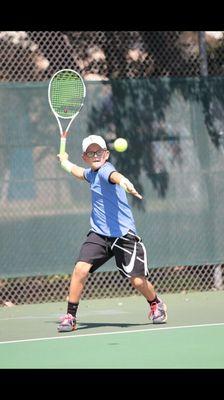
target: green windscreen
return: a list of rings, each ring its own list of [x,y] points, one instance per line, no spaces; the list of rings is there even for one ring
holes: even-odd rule
[[[70,71],[64,70],[65,71],[58,72],[53,78],[50,85],[50,99],[53,110],[57,113],[59,117],[67,118],[71,117],[78,112],[83,103],[84,99],[85,91],[84,85],[81,78],[74,71]]]
[[[224,261],[224,201],[224,79],[215,77],[207,79],[188,78],[134,79],[86,82],[87,94],[82,112],[75,120],[67,140],[67,151],[71,162],[86,168],[82,156],[82,139],[90,134],[101,134],[108,143],[116,136],[127,138],[129,145],[124,154],[110,150],[110,160],[116,169],[132,181],[139,193],[143,195],[143,201],[126,194],[134,215],[138,235],[142,237],[147,251],[149,267],[216,264]],[[0,91],[0,276],[24,276],[71,273],[81,246],[90,228],[91,196],[88,182],[76,179],[61,168],[57,158],[60,137],[56,120],[48,104],[48,83],[2,84]],[[116,269],[113,258],[99,270]]]

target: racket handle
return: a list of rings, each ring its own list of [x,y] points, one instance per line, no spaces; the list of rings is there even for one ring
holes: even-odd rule
[[[64,137],[62,137],[60,141],[60,154],[64,154],[65,153],[66,143],[66,138]]]

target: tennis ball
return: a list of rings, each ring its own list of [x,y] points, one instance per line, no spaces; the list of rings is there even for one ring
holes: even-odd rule
[[[128,143],[126,139],[122,138],[117,138],[114,142],[114,149],[118,152],[123,152],[127,149],[128,145]]]

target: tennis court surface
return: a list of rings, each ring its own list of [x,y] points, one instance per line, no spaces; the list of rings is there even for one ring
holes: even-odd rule
[[[123,368],[127,369],[150,368],[190,368],[210,369],[224,368],[224,348],[223,344],[224,332],[224,291],[212,291],[210,292],[199,292],[171,294],[165,294],[161,296],[168,306],[168,323],[163,325],[155,325],[147,318],[148,306],[143,297],[135,296],[107,299],[81,300],[78,315],[78,330],[71,333],[57,333],[57,326],[60,316],[66,312],[66,303],[54,303],[8,307],[0,308],[0,369],[45,368],[49,369],[78,368],[103,368],[108,369]]]

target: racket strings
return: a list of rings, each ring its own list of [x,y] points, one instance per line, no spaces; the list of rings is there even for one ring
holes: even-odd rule
[[[56,75],[51,84],[50,97],[53,108],[58,115],[62,117],[71,117],[80,110],[84,100],[85,95],[84,90],[84,85],[81,79],[73,73],[63,72],[60,74]]]

